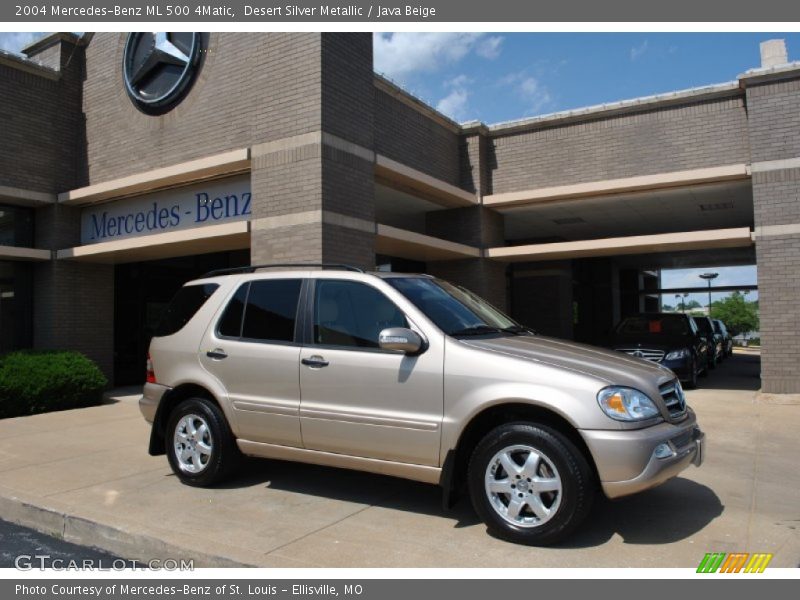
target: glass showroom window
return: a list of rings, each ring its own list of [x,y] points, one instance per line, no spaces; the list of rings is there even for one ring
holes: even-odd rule
[[[8,246],[33,247],[33,219],[32,210],[27,208],[0,205],[0,246]]]

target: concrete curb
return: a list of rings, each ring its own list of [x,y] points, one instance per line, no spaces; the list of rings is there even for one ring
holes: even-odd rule
[[[141,561],[146,564],[149,560],[158,559],[194,560],[194,568],[213,567],[231,568],[252,567],[256,565],[239,562],[222,556],[217,556],[178,546],[152,536],[136,533],[120,527],[114,527],[69,514],[58,509],[39,506],[15,496],[0,495],[0,518],[73,543],[101,550],[123,558]]]

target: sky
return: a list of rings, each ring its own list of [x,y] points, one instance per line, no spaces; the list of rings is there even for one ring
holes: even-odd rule
[[[779,38],[786,40],[790,60],[800,59],[800,33],[511,33],[403,32],[373,34],[375,72],[381,73],[456,121],[479,120],[489,124],[638,97],[735,80],[738,74],[760,65],[759,42]],[[719,285],[756,284],[755,266],[713,269],[721,274],[716,281]],[[704,284],[696,275],[709,269],[664,271],[662,285],[668,287]],[[15,52],[41,35],[36,33],[0,33],[0,48]],[[705,306],[707,295],[691,296]],[[757,293],[751,292],[748,298],[757,299]],[[675,300],[665,297],[664,301],[670,304]]]
[[[662,270],[661,288],[703,287],[708,286],[707,282],[699,277],[700,273],[716,272],[719,276],[712,281],[712,286],[747,285],[753,285],[757,284],[756,266],[715,267],[694,269],[678,269]],[[697,294],[690,294],[683,302],[695,300],[705,307],[708,303],[708,292]],[[678,303],[672,293],[662,297],[663,303],[674,306]],[[731,292],[724,292],[716,293],[712,292],[711,298],[713,303],[728,296]],[[758,293],[755,289],[747,294],[747,301],[758,300]]]
[[[479,120],[489,124],[643,96],[735,80],[738,74],[760,65],[759,42],[780,37],[786,40],[790,58],[800,59],[800,33],[512,33],[403,32],[374,34],[374,69],[457,121]],[[0,49],[16,51],[43,34],[33,33],[0,33]]]

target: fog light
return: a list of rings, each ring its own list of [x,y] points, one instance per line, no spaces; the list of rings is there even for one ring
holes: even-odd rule
[[[660,459],[667,458],[674,456],[674,452],[667,443],[662,443],[655,447],[654,453],[655,457]]]

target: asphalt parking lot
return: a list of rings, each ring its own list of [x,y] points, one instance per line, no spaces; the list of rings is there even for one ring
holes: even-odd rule
[[[706,463],[656,489],[612,503],[599,497],[585,526],[566,543],[554,548],[521,547],[490,537],[465,498],[450,512],[443,511],[437,487],[381,476],[285,462],[249,460],[246,473],[222,488],[200,490],[180,485],[170,471],[165,458],[147,456],[148,427],[140,416],[133,396],[98,407],[0,421],[0,517],[128,558],[194,558],[197,566],[356,567],[696,567],[706,552],[773,552],[772,566],[800,566],[800,469],[796,468],[800,447],[800,398],[758,395],[759,356],[753,351],[734,355],[687,395],[709,439]]]

